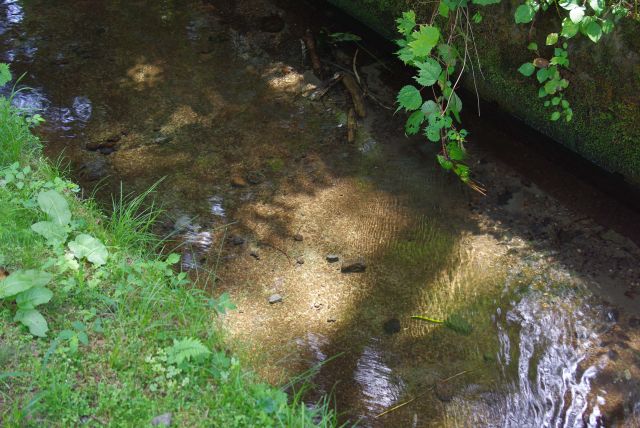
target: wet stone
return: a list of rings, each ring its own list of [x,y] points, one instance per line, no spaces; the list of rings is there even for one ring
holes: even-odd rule
[[[153,143],[156,144],[165,144],[170,142],[173,138],[169,136],[165,135],[161,135],[155,138],[154,137]]]
[[[269,304],[274,304],[282,302],[283,299],[281,295],[279,294],[272,294],[268,299]]]
[[[154,426],[166,427],[171,425],[172,419],[172,413],[164,413],[164,414],[154,417],[151,422],[151,425]]]
[[[385,333],[390,335],[398,333],[401,329],[401,325],[400,321],[396,318],[392,318],[388,320],[383,324],[383,329]]]
[[[99,180],[107,175],[106,169],[107,165],[106,161],[102,158],[97,159],[83,163],[79,168],[80,174],[88,180],[91,181]]]
[[[326,260],[330,263],[334,263],[339,261],[339,256],[335,254],[330,254],[326,255]]]
[[[245,239],[243,237],[239,236],[236,235],[231,238],[231,243],[236,246],[241,245],[245,243]]]
[[[341,271],[343,273],[355,273],[364,272],[367,267],[363,257],[358,258],[346,260],[342,262]]]

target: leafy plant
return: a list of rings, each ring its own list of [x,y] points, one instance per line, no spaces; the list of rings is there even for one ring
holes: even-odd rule
[[[445,170],[453,171],[464,182],[471,185],[475,190],[484,191],[470,177],[470,169],[464,161],[466,156],[465,144],[468,132],[459,126],[462,103],[456,92],[463,74],[470,71],[475,80],[475,62],[480,67],[480,59],[471,57],[476,51],[474,43],[472,26],[482,22],[482,16],[478,10],[472,15],[470,7],[482,7],[500,3],[501,0],[439,0],[437,9],[426,23],[419,23],[414,11],[406,11],[396,20],[397,30],[403,38],[396,41],[399,48],[397,55],[403,62],[416,70],[415,80],[418,85],[408,85],[400,89],[397,98],[398,110],[404,109],[409,114],[404,131],[411,136],[422,131],[428,140],[440,144],[441,149],[436,158]],[[566,76],[570,63],[568,52],[569,40],[581,34],[595,43],[611,31],[621,18],[628,17],[638,20],[637,1],[632,5],[624,0],[607,1],[603,0],[526,0],[515,9],[514,20],[516,24],[529,24],[534,27],[537,15],[551,9],[562,16],[561,29],[546,35],[543,50],[539,48],[535,40],[530,40],[527,48],[536,55],[532,60],[521,65],[517,72],[527,77],[535,77],[540,86],[538,94],[545,106],[551,109],[549,120],[556,121],[563,117],[568,123],[574,115],[565,93],[570,83]]]
[[[12,273],[0,282],[0,299],[5,299],[10,298],[15,299],[17,306],[17,310],[13,321],[19,322],[29,328],[30,333],[35,336],[42,337],[46,336],[48,330],[48,326],[47,322],[42,315],[36,308],[36,306],[49,302],[54,294],[46,287],[52,279],[52,275],[43,271],[31,269],[32,270],[19,270]]]
[[[174,339],[173,341],[173,345],[165,349],[167,356],[167,360],[170,364],[174,364],[179,366],[183,364],[184,362],[199,358],[210,354],[211,352],[200,340],[193,338],[185,338],[180,340]]]

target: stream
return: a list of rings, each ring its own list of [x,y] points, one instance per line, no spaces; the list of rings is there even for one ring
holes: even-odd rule
[[[47,120],[37,130],[49,158],[70,168],[72,177],[109,209],[113,194],[139,194],[156,183],[155,199],[165,210],[155,232],[171,236],[182,265],[197,284],[215,295],[227,292],[238,307],[223,318],[233,349],[260,376],[277,385],[307,370],[314,385],[306,397],[309,404],[329,393],[344,421],[366,427],[640,427],[640,256],[640,211],[531,152],[520,125],[488,119],[469,118],[471,167],[488,192],[487,197],[476,193],[439,168],[434,158],[435,147],[404,135],[403,116],[388,109],[405,77],[382,40],[323,2],[263,0],[107,0],[78,0],[63,2],[1,0],[0,5],[0,61],[10,63],[14,76],[24,74],[12,103]],[[359,120],[355,143],[347,143],[347,118],[352,99],[341,83],[316,96],[323,80],[314,75],[303,37],[307,28],[314,32],[324,67],[323,78],[352,70],[357,48],[357,77],[368,90],[366,117]],[[411,319],[414,314],[442,320],[462,319],[470,328],[462,333],[448,324]],[[359,45],[330,39],[334,32],[354,32],[363,38]],[[516,148],[523,165],[500,154],[502,143]]]

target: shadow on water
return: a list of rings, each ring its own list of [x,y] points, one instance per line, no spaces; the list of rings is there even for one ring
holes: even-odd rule
[[[366,426],[523,426],[521,421],[563,421],[573,427],[572,418],[594,417],[593,427],[600,423],[595,408],[623,420],[637,410],[623,407],[637,399],[620,392],[638,382],[640,368],[629,360],[639,351],[637,307],[624,298],[637,280],[637,248],[624,237],[566,209],[517,172],[500,163],[490,150],[478,149],[476,171],[492,192],[482,199],[435,167],[431,154],[425,163],[412,142],[402,138],[402,121],[371,102],[356,144],[345,144],[348,95],[338,86],[317,102],[302,96],[306,87],[319,84],[311,73],[299,39],[308,26],[318,35],[324,25],[335,31],[365,31],[323,4],[254,1],[108,2],[85,0],[52,7],[43,1],[3,2],[0,35],[6,59],[34,88],[16,100],[25,107],[44,109],[49,122],[40,131],[50,157],[65,153],[85,190],[104,180],[97,197],[106,203],[123,183],[137,193],[166,176],[158,195],[169,212],[162,233],[174,232],[184,240],[183,267],[206,273],[218,266],[216,292],[229,291],[240,309],[225,320],[233,336],[244,341],[243,351],[261,374],[275,383],[343,351],[342,357],[322,367],[316,378],[320,393],[334,391],[339,410]],[[473,334],[462,337],[443,327],[412,321],[410,315],[420,314],[443,319],[455,312],[472,322]],[[382,73],[374,60],[361,58],[361,74],[392,104],[394,92],[376,78]],[[591,296],[589,285],[613,294],[627,311],[609,318],[611,306]],[[364,256],[367,266],[363,273],[340,273],[341,262]],[[353,55],[352,47],[332,48],[332,60],[349,68]],[[412,396],[416,401],[378,420],[373,416]],[[479,139],[491,138],[494,128],[476,122],[471,130]],[[338,254],[340,263],[327,263],[326,254]],[[267,301],[276,294],[284,300],[278,304]],[[598,384],[609,396],[593,394]]]

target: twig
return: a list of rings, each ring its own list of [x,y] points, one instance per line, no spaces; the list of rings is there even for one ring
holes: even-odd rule
[[[417,399],[422,397],[427,394],[435,388],[435,385],[428,388],[427,390],[411,399],[398,405],[391,408],[375,416],[375,418],[379,418],[409,404]],[[445,383],[457,377],[473,371],[476,369],[466,370],[449,377],[439,382],[440,383]]]

